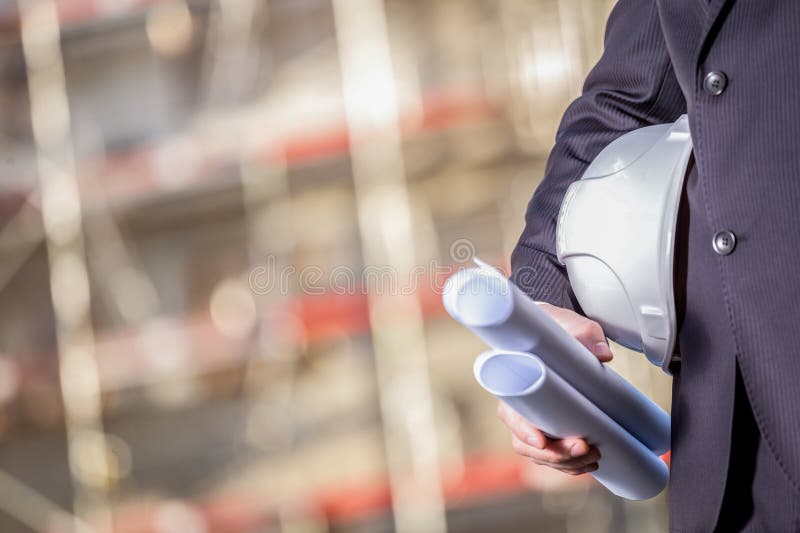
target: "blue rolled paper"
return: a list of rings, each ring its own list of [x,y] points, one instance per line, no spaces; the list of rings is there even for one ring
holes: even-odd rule
[[[485,265],[459,271],[448,280],[444,288],[443,303],[450,315],[481,338],[490,346],[499,350],[535,354],[550,369],[655,454],[665,453],[670,447],[670,415],[609,367],[602,364],[591,352],[547,315],[535,302],[498,271]]]
[[[552,370],[539,358],[528,353],[492,350],[480,354],[474,365],[475,378],[483,388],[508,405],[550,437],[557,438],[580,436],[599,449],[601,454],[597,470],[590,474],[615,495],[634,500],[648,499],[655,496],[663,490],[668,480],[668,467],[662,460]]]

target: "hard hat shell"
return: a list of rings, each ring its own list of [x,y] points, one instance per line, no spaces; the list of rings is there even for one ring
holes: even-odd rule
[[[565,265],[572,288],[585,314],[600,323],[608,337],[627,347],[643,352],[648,359],[668,373],[677,333],[673,285],[673,267],[676,225],[682,188],[692,150],[692,144],[687,116],[683,115],[675,123],[642,128],[624,135],[607,146],[591,163],[581,178],[569,187],[562,203],[557,224],[557,253],[559,261]]]

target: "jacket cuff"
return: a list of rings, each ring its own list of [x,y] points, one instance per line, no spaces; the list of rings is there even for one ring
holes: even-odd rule
[[[556,306],[580,312],[580,308],[571,289],[565,268],[550,254],[523,245],[518,243],[512,254],[511,259],[512,274],[509,279],[535,301],[549,303]]]

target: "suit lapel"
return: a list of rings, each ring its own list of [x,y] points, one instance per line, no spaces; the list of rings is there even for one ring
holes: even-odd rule
[[[702,0],[703,4],[706,4],[706,32],[708,32],[713,26],[726,4],[730,3],[734,0]]]
[[[735,0],[698,0],[701,2],[705,16],[701,41],[701,45],[698,50],[697,64],[702,61],[709,44],[708,40],[713,34],[719,20]]]

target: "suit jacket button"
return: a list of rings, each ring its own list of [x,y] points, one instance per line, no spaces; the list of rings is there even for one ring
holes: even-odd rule
[[[711,71],[706,76],[704,80],[703,87],[706,93],[712,96],[717,96],[723,93],[727,86],[728,80],[724,72],[718,71]]]
[[[712,244],[714,251],[721,256],[726,256],[733,252],[736,245],[736,238],[733,232],[727,230],[723,230],[715,233],[713,237]]]

